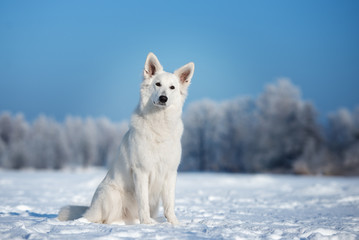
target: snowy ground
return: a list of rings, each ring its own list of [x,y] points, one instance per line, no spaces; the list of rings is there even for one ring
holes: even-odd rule
[[[84,223],[80,221],[59,222],[56,217],[60,207],[69,204],[88,205],[95,189],[106,173],[102,170],[88,170],[90,171],[67,172],[19,171],[21,172],[0,171],[0,239],[148,239],[359,239],[359,178],[315,177],[306,177],[275,175],[245,175],[185,173],[179,175],[177,187],[176,212],[181,224],[174,227],[167,223],[161,215],[157,220],[160,224],[154,225],[129,225],[125,226]]]

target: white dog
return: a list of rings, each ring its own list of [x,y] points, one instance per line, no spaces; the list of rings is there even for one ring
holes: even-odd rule
[[[187,90],[194,72],[194,66],[192,62],[185,65],[172,73],[165,72],[154,53],[149,53],[146,59],[140,93],[140,100],[137,108],[132,116],[129,130],[124,137],[121,144],[119,158],[112,166],[94,194],[90,207],[74,206],[66,206],[61,209],[58,216],[59,220],[65,221],[83,217],[91,222],[100,223],[121,223],[132,224],[138,221],[142,224],[153,224],[158,210],[160,200],[162,199],[164,214],[168,221],[173,224],[178,223],[174,210],[177,170],[181,156],[181,137],[183,130],[183,124],[181,118],[183,104],[187,94]]]

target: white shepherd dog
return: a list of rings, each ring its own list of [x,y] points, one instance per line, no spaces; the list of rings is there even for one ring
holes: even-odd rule
[[[78,206],[65,206],[59,212],[58,219],[63,221],[76,219],[82,217],[91,222],[100,223],[119,223],[132,224],[140,222],[142,224],[154,224],[160,200],[162,200],[165,216],[170,223],[179,224],[174,211],[175,197],[175,187],[178,167],[181,156],[181,137],[183,130],[183,124],[181,119],[182,109],[187,94],[187,90],[194,72],[194,63],[190,62],[172,73],[165,72],[157,58],[153,53],[149,53],[146,59],[140,93],[140,100],[137,108],[132,116],[129,130],[124,137],[120,146],[119,158],[112,166],[94,194],[90,207]]]

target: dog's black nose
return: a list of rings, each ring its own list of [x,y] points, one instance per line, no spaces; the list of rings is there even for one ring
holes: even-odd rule
[[[166,103],[168,99],[166,96],[162,95],[159,97],[159,101],[162,103]]]

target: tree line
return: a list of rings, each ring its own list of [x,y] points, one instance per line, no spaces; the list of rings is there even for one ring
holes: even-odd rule
[[[113,123],[106,118],[94,119],[91,118],[83,119],[76,117],[67,117],[64,123],[57,122],[51,118],[44,116],[40,116],[31,124],[27,122],[21,114],[13,116],[8,113],[3,113],[0,117],[0,167],[11,169],[29,168],[44,169],[61,169],[67,167],[107,166],[116,156],[118,147],[124,134],[127,130],[127,123]]]
[[[359,175],[359,107],[352,111],[341,109],[329,115],[325,123],[319,123],[316,110],[311,102],[303,100],[299,89],[288,80],[283,79],[268,85],[258,97],[241,97],[223,102],[204,100],[189,104],[183,118],[185,129],[182,139],[183,149],[180,171],[212,171],[252,173],[257,172],[339,175]],[[40,116],[31,124],[20,114],[14,116],[9,113],[1,113],[0,118],[0,167],[11,169],[29,168],[44,169],[59,169],[71,167],[106,166],[116,159],[118,148],[122,138],[128,127],[126,122],[114,123],[106,118],[95,119],[91,118],[84,119],[75,117],[67,117],[62,124],[46,116]]]
[[[185,127],[185,133],[183,137],[183,158],[181,170],[241,172],[264,172],[335,175],[359,175],[359,107],[352,112],[346,109],[341,109],[329,115],[325,123],[319,123],[316,111],[312,103],[302,99],[300,90],[288,80],[282,79],[273,84],[269,84],[261,95],[256,98],[243,97],[219,103],[209,100],[204,100],[190,105],[184,119]]]

